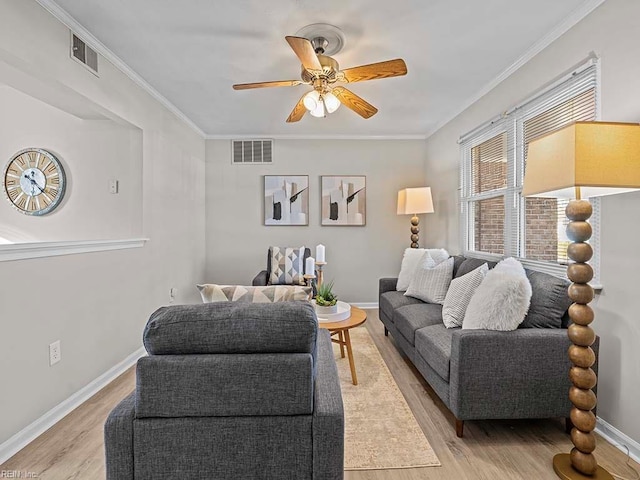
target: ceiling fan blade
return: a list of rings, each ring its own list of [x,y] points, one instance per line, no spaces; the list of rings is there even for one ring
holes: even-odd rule
[[[349,83],[401,76],[407,74],[407,69],[404,60],[400,59],[393,60],[387,61],[372,64],[355,67],[343,70],[344,80]]]
[[[271,87],[292,86],[296,86],[302,84],[303,82],[299,80],[287,80],[285,81],[276,81],[262,82],[239,84],[234,84],[233,87],[234,90],[240,90],[260,88]]]
[[[297,122],[301,120],[307,111],[305,107],[303,102],[304,98],[308,92],[301,97],[299,101],[293,109],[286,121],[288,123]]]
[[[339,99],[341,103],[366,119],[371,117],[378,112],[377,108],[367,102],[363,99],[344,87],[339,86],[332,89],[332,93]]]
[[[311,42],[307,39],[302,37],[286,36],[285,38],[293,50],[300,60],[305,69],[313,71],[322,71],[322,66],[319,61]]]

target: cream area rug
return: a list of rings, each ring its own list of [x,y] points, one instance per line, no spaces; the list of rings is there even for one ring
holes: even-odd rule
[[[339,373],[345,412],[345,470],[369,470],[425,467],[441,465],[436,455],[423,433],[366,328],[358,327],[350,330],[351,341],[358,380],[358,385],[354,386],[352,382],[348,359],[340,356],[339,346],[334,343],[333,347]]]

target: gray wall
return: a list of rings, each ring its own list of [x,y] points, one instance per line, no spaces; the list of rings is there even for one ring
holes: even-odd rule
[[[0,263],[0,338],[4,341],[0,353],[0,375],[3,393],[0,397],[0,444],[140,348],[143,325],[152,311],[169,300],[169,288],[178,287],[177,302],[199,301],[193,286],[194,280],[204,276],[204,139],[191,130],[107,61],[100,59],[100,79],[69,58],[69,31],[33,0],[0,0],[0,61],[34,72],[44,72],[43,81],[73,90],[142,130],[142,226],[138,231],[151,240],[143,248]],[[53,367],[48,366],[48,344],[61,339],[62,361]],[[124,206],[120,214],[129,215]],[[79,188],[73,194],[82,195]]]
[[[443,243],[452,251],[460,250],[457,204],[458,172],[460,155],[457,139],[465,133],[529,96],[543,85],[585,58],[593,50],[601,56],[601,103],[602,121],[640,122],[640,68],[640,48],[637,21],[640,16],[640,3],[636,0],[609,0],[511,76],[427,140],[427,172],[439,181],[433,187],[434,199],[439,205],[427,234],[429,243]],[[634,239],[640,237],[640,193],[602,198],[601,277],[604,288],[598,300],[594,328],[601,337],[598,415],[636,441],[640,441],[640,418],[637,413],[640,384],[637,377],[640,370],[640,323],[638,319],[640,300],[637,290],[637,273],[640,268],[640,255],[633,245]]]
[[[342,300],[353,302],[377,302],[377,283],[379,277],[397,275],[403,251],[409,244],[409,217],[396,215],[397,193],[399,189],[423,185],[425,174],[425,141],[365,140],[274,140],[274,165],[231,165],[231,142],[227,140],[209,140],[206,144],[206,267],[206,282],[211,283],[249,284],[257,272],[265,268],[267,250],[270,245],[289,246],[310,246],[314,255],[317,243],[325,244],[328,264],[325,268],[325,280],[335,280],[335,290]],[[366,227],[320,226],[320,175],[366,175],[367,203]],[[264,175],[309,175],[310,193],[310,226],[263,226],[263,179]],[[423,231],[430,227],[429,216],[422,215]],[[311,118],[304,121],[318,121]]]

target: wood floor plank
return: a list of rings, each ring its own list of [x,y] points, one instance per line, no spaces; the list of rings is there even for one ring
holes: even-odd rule
[[[554,454],[570,451],[571,443],[561,419],[539,420],[465,421],[465,435],[463,439],[456,438],[453,417],[408,359],[401,354],[391,336],[385,337],[376,310],[368,310],[367,328],[425,435],[440,459],[442,467],[345,472],[345,480],[556,480],[551,463]],[[131,368],[5,463],[0,466],[0,471],[10,471],[31,472],[42,480],[101,480],[105,479],[103,436],[103,424],[110,410],[134,389],[135,381],[135,369]],[[634,478],[633,472],[626,467],[627,456],[605,441],[600,440],[596,454],[600,463],[611,472]],[[636,469],[640,469],[640,465],[632,461]]]

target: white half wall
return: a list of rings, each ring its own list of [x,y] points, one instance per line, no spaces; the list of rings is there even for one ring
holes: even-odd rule
[[[503,82],[427,140],[427,178],[437,178],[438,182],[432,186],[434,201],[439,204],[427,234],[428,243],[445,245],[452,251],[460,251],[460,238],[457,206],[460,152],[457,140],[462,135],[528,97],[545,84],[587,57],[594,50],[601,58],[601,119],[605,121],[640,122],[640,49],[637,20],[640,16],[640,2],[633,0],[608,0],[592,13]],[[632,243],[640,234],[640,193],[602,198],[601,263],[601,280],[604,287],[597,303],[595,329],[601,338],[598,395],[599,399],[598,416],[634,440],[640,443],[640,418],[637,414],[640,385],[638,374],[640,370],[640,322],[637,317],[640,306],[637,284],[637,273],[640,269],[640,255]]]
[[[425,175],[425,142],[421,140],[275,140],[273,165],[231,165],[231,140],[208,140],[206,144],[206,214],[207,220],[206,277],[201,280],[210,283],[250,285],[254,276],[266,267],[268,246],[309,246],[315,257],[315,246],[320,243],[326,245],[325,281],[335,280],[335,291],[342,300],[361,303],[377,302],[379,277],[397,276],[404,248],[409,247],[409,217],[396,215],[398,189],[422,186]],[[309,226],[263,226],[263,175],[309,175]],[[366,175],[366,226],[320,226],[320,175]],[[421,215],[423,231],[430,228],[429,216]],[[307,117],[304,121],[319,121]]]
[[[138,128],[142,131],[142,179],[141,186],[142,218],[137,220],[138,236],[150,238],[142,248],[2,262],[0,266],[0,338],[4,341],[0,353],[0,372],[2,394],[0,398],[0,445],[140,348],[143,327],[150,313],[169,301],[169,288],[177,288],[177,303],[200,301],[192,284],[204,277],[204,208],[205,140],[107,61],[100,57],[100,78],[95,76],[69,57],[69,30],[33,0],[0,0],[0,61],[31,72],[39,71],[46,82],[63,86]],[[62,361],[51,368],[48,363],[48,344],[61,339]],[[128,205],[121,205],[119,212],[124,217],[129,217]],[[69,142],[64,132],[58,132],[62,145]],[[76,188],[71,193],[75,199],[82,195],[82,189]],[[83,222],[87,217],[79,215],[72,221]],[[69,162],[79,161],[59,152]]]

